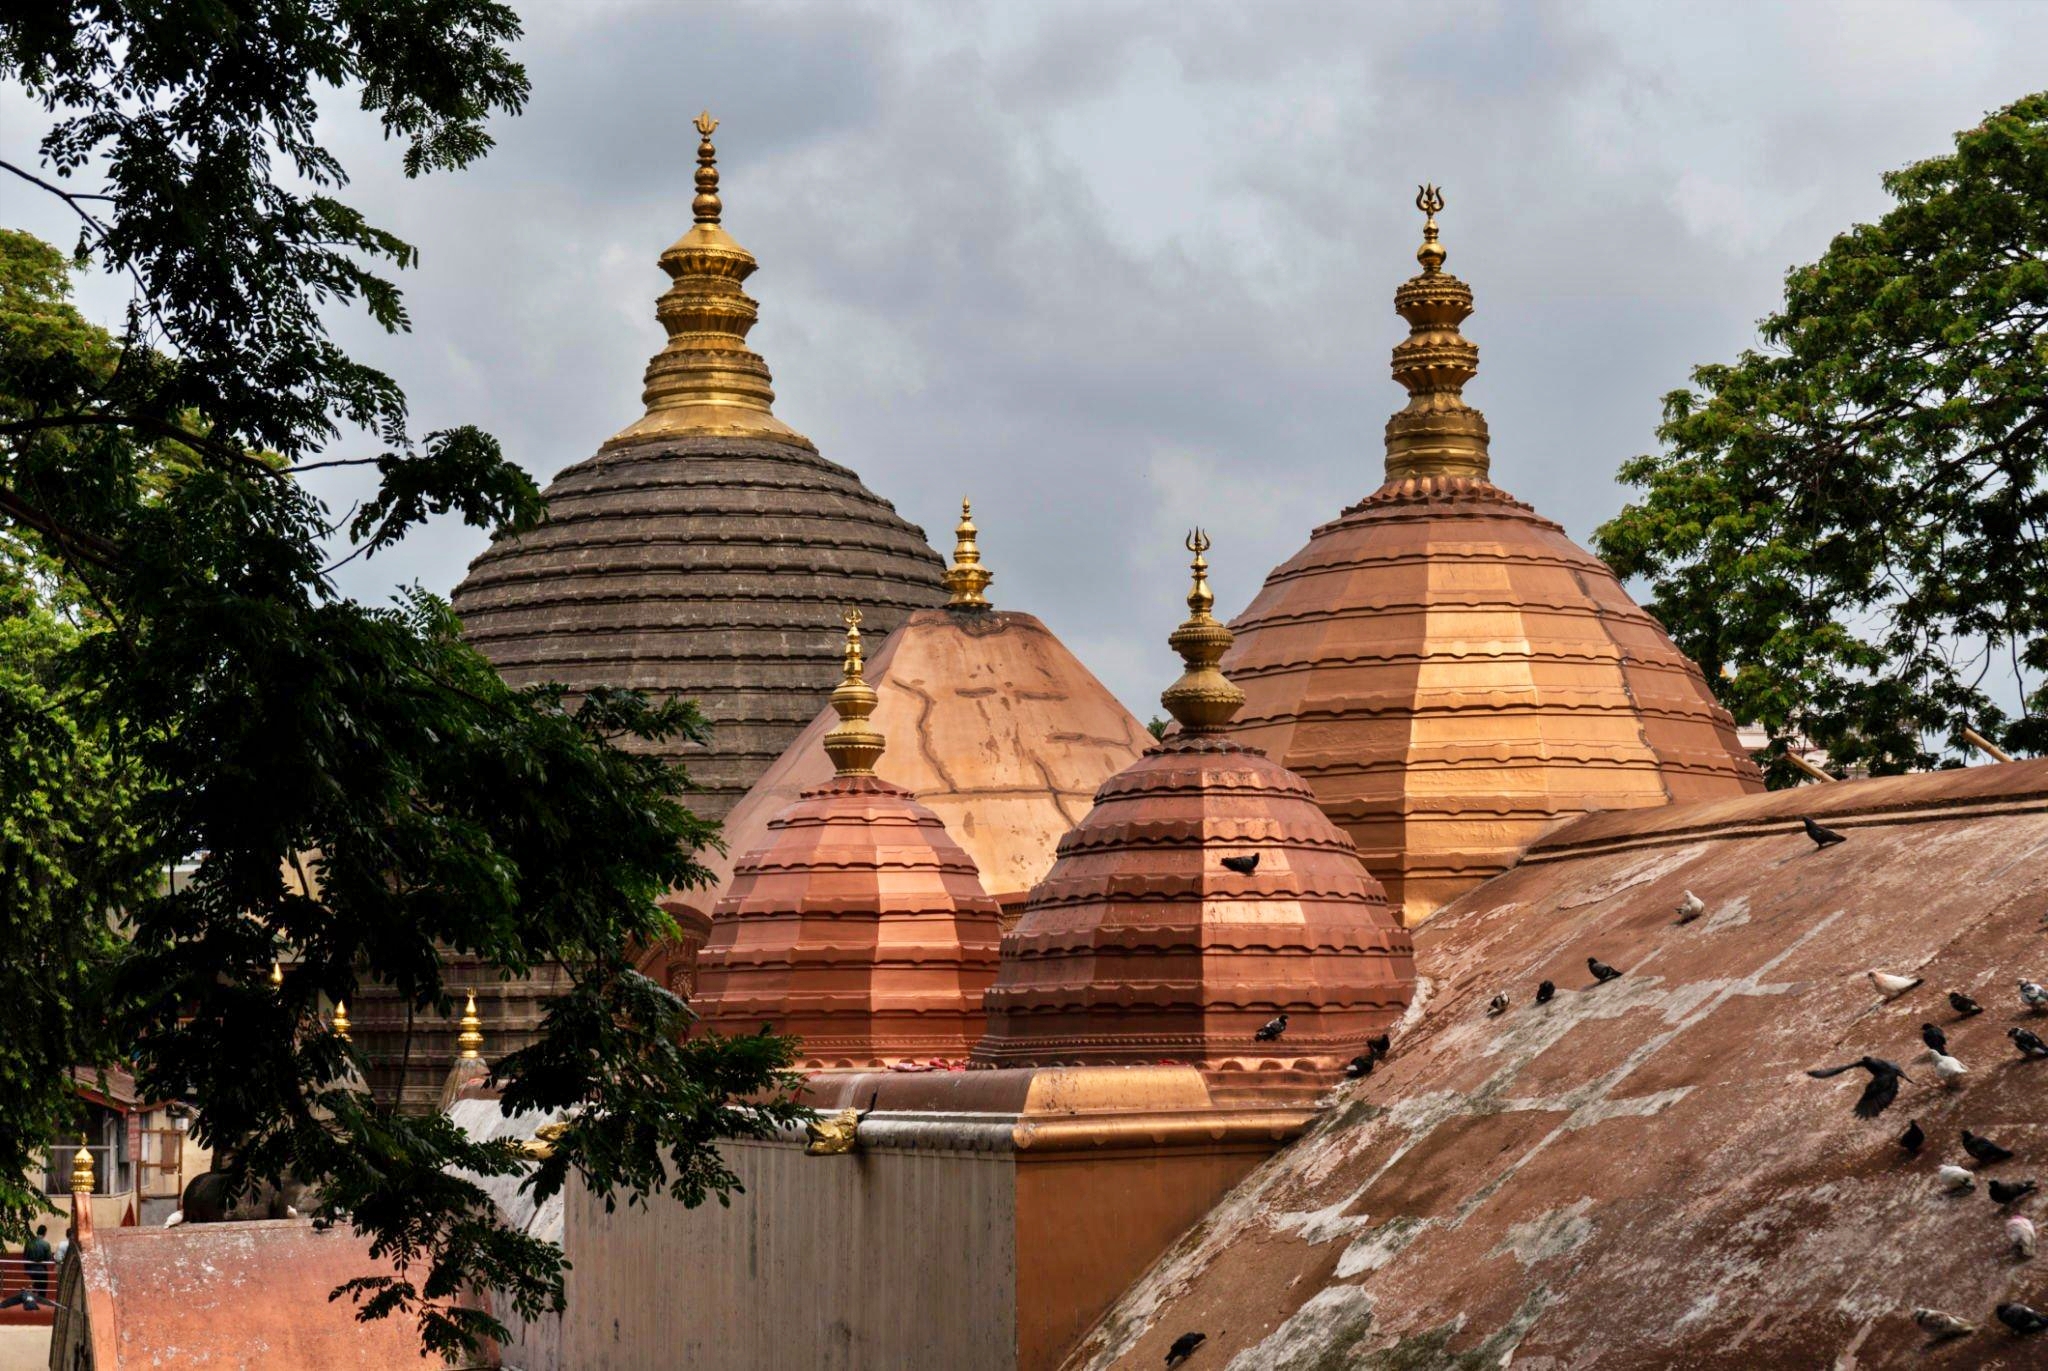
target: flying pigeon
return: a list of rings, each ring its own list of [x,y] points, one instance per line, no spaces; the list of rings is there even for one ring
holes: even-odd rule
[[[1222,858],[1222,865],[1235,872],[1246,875],[1253,874],[1259,866],[1261,853],[1253,853]]]
[[[1953,1089],[1957,1087],[1962,1077],[1968,1074],[1968,1067],[1958,1059],[1930,1048],[1926,1055],[1933,1067],[1935,1075],[1948,1088]]]
[[[1206,1341],[1206,1335],[1198,1330],[1181,1334],[1171,1345],[1164,1361],[1168,1368],[1178,1367],[1185,1363],[1197,1348]]]
[[[39,1296],[33,1288],[25,1288],[0,1301],[0,1309],[19,1307],[26,1313],[34,1313],[46,1308],[59,1309],[68,1307],[53,1300]]]
[[[2013,1215],[2006,1221],[2005,1232],[2016,1256],[2022,1259],[2030,1259],[2036,1254],[2037,1234],[2035,1226],[2031,1220],[2022,1215]]]
[[[1593,957],[1588,956],[1587,963],[1589,970],[1598,983],[1605,983],[1620,977],[1623,973]]]
[[[2018,983],[2020,998],[2025,1005],[2036,1013],[2048,1012],[2048,987],[2022,978]]]
[[[1995,1311],[2001,1322],[2018,1334],[2032,1334],[2048,1327],[2048,1317],[2026,1305],[2015,1302],[1998,1304]]]
[[[1961,1131],[1961,1141],[1965,1151],[1980,1164],[1989,1165],[2009,1159],[2014,1155],[2012,1151],[1987,1138],[1965,1129]]]
[[[1912,1316],[1915,1323],[1934,1338],[1940,1340],[1967,1335],[1975,1331],[1975,1326],[1949,1313],[1931,1308],[1922,1307],[1914,1309]]]
[[[1351,1059],[1345,1069],[1346,1079],[1359,1079],[1371,1074],[1375,1064],[1375,1058],[1369,1055],[1358,1055]]]
[[[1975,1187],[1975,1177],[1973,1173],[1962,1167],[1951,1164],[1944,1164],[1938,1168],[1937,1174],[1947,1190],[1954,1192],[1968,1191]]]
[[[1983,1012],[1982,1006],[1969,996],[1957,991],[1949,991],[1948,1000],[1953,1010],[1961,1017],[1969,1017]]]
[[[2029,1029],[2014,1027],[2008,1030],[2008,1036],[2024,1057],[2033,1058],[2048,1057],[2048,1042],[2044,1042],[2041,1037]]]
[[[2014,1182],[2007,1182],[1994,1179],[1988,1182],[1987,1191],[1991,1199],[1997,1204],[2008,1205],[2032,1193],[2038,1188],[2036,1182],[2030,1179]]]
[[[1894,997],[1904,993],[1922,984],[1922,978],[1901,976],[1877,970],[1871,970],[1867,974],[1878,990],[1888,997]]]
[[[1801,821],[1807,835],[1815,844],[1818,849],[1824,849],[1846,841],[1845,835],[1822,826],[1809,817],[1801,816]]]
[[[1932,1023],[1922,1023],[1921,1028],[1921,1037],[1926,1046],[1936,1052],[1947,1053],[1948,1045],[1945,1032]]]
[[[1706,910],[1706,902],[1689,890],[1685,890],[1683,899],[1676,907],[1676,923],[1680,925],[1688,924],[1701,916]]]
[[[1540,983],[1533,1000],[1538,1004],[1546,1004],[1555,996],[1555,987],[1552,981],[1545,980]]]
[[[1510,1003],[1510,998],[1506,992],[1497,993],[1489,1003],[1486,1012],[1488,1017],[1497,1017],[1506,1012]]]
[[[1842,1066],[1809,1070],[1806,1074],[1815,1079],[1826,1079],[1860,1067],[1872,1077],[1855,1105],[1855,1113],[1862,1118],[1876,1118],[1895,1101],[1900,1079],[1910,1080],[1899,1066],[1887,1060],[1869,1055]]]
[[[1917,1120],[1913,1120],[1898,1140],[1898,1145],[1909,1154],[1917,1156],[1925,1141],[1925,1134]]]
[[[1383,1059],[1387,1057],[1390,1051],[1391,1041],[1390,1034],[1383,1033],[1368,1040],[1367,1047],[1370,1054],[1376,1059]]]
[[[1288,1015],[1283,1012],[1267,1022],[1255,1032],[1255,1041],[1266,1042],[1277,1040],[1285,1031],[1288,1025]]]

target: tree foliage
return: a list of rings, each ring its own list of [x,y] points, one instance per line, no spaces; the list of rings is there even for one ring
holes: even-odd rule
[[[5,610],[0,677],[0,762],[19,783],[0,810],[0,919],[9,937],[0,1078],[15,1094],[0,1122],[0,1223],[24,1219],[35,1156],[64,1107],[66,1065],[129,1064],[147,1095],[191,1101],[198,1131],[243,1183],[295,1174],[400,1267],[351,1286],[366,1313],[416,1316],[429,1348],[460,1347],[497,1324],[459,1298],[489,1286],[527,1316],[562,1305],[561,1251],[504,1225],[473,1177],[523,1173],[542,1197],[576,1177],[611,1203],[672,1190],[691,1204],[733,1186],[715,1141],[790,1119],[783,1039],[684,1039],[687,1007],[632,970],[635,950],[674,932],[655,899],[707,876],[694,857],[715,831],[687,809],[686,777],[622,743],[703,736],[693,706],[604,690],[572,703],[551,687],[512,690],[464,643],[445,604],[418,591],[382,608],[344,599],[330,582],[329,543],[340,534],[369,556],[443,511],[499,530],[527,527],[543,513],[534,483],[475,427],[410,438],[404,396],[392,379],[347,357],[325,332],[323,311],[352,304],[394,332],[407,326],[399,292],[378,271],[413,265],[414,250],[335,198],[347,177],[315,135],[321,89],[352,90],[400,146],[408,175],[462,167],[491,146],[484,120],[525,100],[511,10],[486,0],[21,0],[0,17],[0,74],[21,81],[55,116],[38,164],[0,161],[0,170],[65,198],[81,224],[77,256],[133,284],[124,330],[110,338],[71,309],[63,259],[21,234],[0,240],[0,563]],[[378,1107],[355,1089],[351,1049],[320,1026],[323,1007],[372,981],[393,986],[422,1012],[450,1011],[441,958],[451,950],[516,975],[545,960],[564,964],[572,987],[548,1007],[540,1043],[497,1064],[507,1108],[565,1109],[574,1120],[546,1162]],[[343,461],[375,466],[381,485],[343,532],[298,475]],[[326,447],[356,429],[374,434],[384,452],[326,459]],[[175,861],[196,864],[175,886],[149,878]]]
[[[1967,751],[1961,730],[1971,726],[2017,753],[2048,752],[2048,93],[2023,99],[1957,136],[1954,152],[1887,174],[1882,182],[1897,204],[1879,220],[1840,234],[1818,261],[1788,273],[1783,307],[1760,323],[1765,347],[1693,372],[1693,386],[1666,396],[1660,452],[1626,463],[1621,475],[1645,493],[1596,533],[1599,549],[1620,574],[1649,577],[1656,612],[1709,675],[1732,712],[1771,728],[1777,780],[1792,779],[1781,758],[1787,737],[1802,733],[1840,760],[1883,773],[1937,766]]]

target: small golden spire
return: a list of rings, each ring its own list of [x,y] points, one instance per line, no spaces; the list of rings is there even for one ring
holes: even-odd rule
[[[718,180],[715,149],[710,137],[719,123],[706,109],[695,119],[694,125],[700,134],[700,142],[697,152],[698,166],[695,176],[697,194],[693,202],[694,220],[700,224],[719,224],[723,206],[717,194]]]
[[[81,1133],[79,1144],[74,1154],[70,1175],[71,1190],[73,1194],[92,1194],[96,1188],[94,1165],[85,1134]]]
[[[865,682],[860,625],[863,616],[857,608],[847,608],[843,618],[847,626],[843,678],[829,699],[840,721],[826,736],[823,743],[840,777],[872,775],[874,765],[884,751],[885,738],[867,722],[879,703],[876,691]]]
[[[464,1060],[480,1060],[483,1037],[474,995],[471,991],[467,996],[465,1011],[460,1020],[457,1042],[460,1058]]]
[[[1389,483],[1422,477],[1457,477],[1486,480],[1490,471],[1489,434],[1483,414],[1464,402],[1462,389],[1477,373],[1479,350],[1459,333],[1459,326],[1474,310],[1470,286],[1441,269],[1448,254],[1440,242],[1436,216],[1445,207],[1441,188],[1427,183],[1419,188],[1415,204],[1425,215],[1424,240],[1416,255],[1423,269],[1396,289],[1395,310],[1410,323],[1411,335],[1392,351],[1392,376],[1411,394],[1408,405],[1390,418],[1386,426],[1386,478]]]
[[[337,1001],[331,1019],[330,1027],[335,1036],[344,1042],[350,1041],[351,1024],[344,1001]]]
[[[942,582],[951,593],[948,607],[954,609],[985,610],[991,607],[983,593],[993,579],[993,574],[982,566],[976,538],[978,531],[972,520],[970,501],[963,496],[960,521],[956,528],[956,544],[953,563],[943,575]]]
[[[1215,600],[1207,581],[1205,553],[1211,546],[1208,536],[1198,527],[1185,540],[1186,548],[1195,555],[1192,564],[1193,583],[1187,601],[1191,616],[1173,632],[1168,642],[1182,657],[1186,668],[1180,678],[1162,694],[1161,701],[1186,734],[1215,733],[1226,727],[1245,701],[1244,693],[1220,671],[1218,664],[1235,639],[1229,629],[1210,614]]]
[[[275,959],[269,977],[269,982],[273,991],[281,991],[284,979],[280,961]]]

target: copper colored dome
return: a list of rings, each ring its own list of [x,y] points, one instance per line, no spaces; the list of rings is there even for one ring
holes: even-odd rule
[[[1402,285],[1396,303],[1415,331],[1395,352],[1395,373],[1414,397],[1387,425],[1387,483],[1314,533],[1305,549],[1273,571],[1252,604],[1232,622],[1237,642],[1223,663],[1247,696],[1230,735],[1266,751],[1306,779],[1410,924],[1508,865],[1524,846],[1555,821],[1581,812],[1739,795],[1763,785],[1701,673],[1598,559],[1571,541],[1561,527],[1490,483],[1487,425],[1460,392],[1477,368],[1477,351],[1456,330],[1471,308],[1471,290],[1443,270],[1433,217],[1426,230],[1423,274]],[[1419,202],[1434,213],[1441,195]]]
[[[730,1034],[752,1033],[765,1024],[802,1039],[799,1064],[803,1069],[871,1069],[902,1061],[963,1060],[983,1028],[982,994],[994,977],[999,940],[997,903],[984,892],[971,858],[951,839],[938,815],[869,770],[882,736],[865,723],[876,698],[862,679],[857,626],[850,633],[846,680],[833,696],[843,722],[825,739],[840,774],[803,794],[770,821],[765,841],[738,861],[731,882],[713,910],[711,938],[699,958],[694,1006],[707,1028]]]
[[[1211,617],[1198,555],[1194,615],[1176,636],[1190,669],[1163,697],[1184,727],[1103,785],[1089,814],[1060,842],[1057,861],[1003,945],[1001,970],[986,999],[990,1023],[974,1064],[995,1067],[1185,1062],[1202,1067],[1222,1099],[1251,1094],[1312,1094],[1399,1017],[1414,991],[1412,945],[1346,836],[1321,812],[1307,783],[1258,751],[1216,734],[1231,705],[1230,683],[1214,670],[1230,634]],[[1258,1029],[1284,1012],[1287,1028],[1272,1042],[1257,1041]],[[1258,858],[1250,873],[1224,866],[1225,858]]]

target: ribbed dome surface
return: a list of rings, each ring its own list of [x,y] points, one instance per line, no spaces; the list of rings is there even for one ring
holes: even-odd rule
[[[990,1024],[973,1060],[992,1067],[1188,1062],[1205,1069],[1222,1099],[1241,1094],[1313,1094],[1405,1009],[1415,985],[1411,943],[1344,835],[1324,816],[1307,784],[1265,755],[1226,739],[1196,734],[1170,738],[1101,786],[1093,809],[1060,844],[1058,859],[1003,945],[1001,972],[986,999]],[[1291,1020],[1278,1041],[1257,1043],[1256,1030],[1283,1011]],[[1249,875],[1226,868],[1223,858],[1256,855],[1260,860]]]
[[[815,715],[838,676],[841,607],[860,604],[876,632],[887,633],[914,609],[943,602],[942,562],[917,529],[845,468],[823,459],[801,439],[690,436],[614,445],[562,472],[546,492],[550,519],[532,532],[496,543],[477,559],[453,599],[468,638],[515,685],[558,680],[575,692],[605,684],[694,699],[714,726],[709,745],[675,752],[702,790],[691,802],[705,816],[720,819]]]
[[[1247,695],[1230,735],[1269,753],[1306,779],[1410,924],[1510,864],[1515,854],[1553,821],[1580,812],[1730,796],[1761,788],[1761,780],[1698,669],[1628,596],[1610,570],[1551,522],[1483,479],[1423,477],[1393,481],[1313,534],[1307,547],[1272,572],[1254,602],[1231,624],[1237,639],[1222,667]]]
[[[712,935],[700,958],[694,1006],[706,1027],[729,1034],[756,1032],[764,1023],[803,1039],[798,1064],[802,1069],[872,1069],[901,1061],[964,1060],[983,1028],[982,994],[995,975],[999,940],[997,903],[983,891],[972,860],[948,835],[941,820],[903,789],[872,777],[842,775],[806,793],[770,821],[767,841],[739,860],[730,885],[713,910]]]

